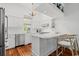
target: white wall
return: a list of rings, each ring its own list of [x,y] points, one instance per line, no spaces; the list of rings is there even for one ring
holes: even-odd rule
[[[57,28],[57,31],[61,32],[61,33],[75,33],[78,34],[79,37],[79,4],[77,3],[75,4],[75,3],[70,3],[70,4],[68,3],[64,5],[65,7],[64,7],[64,10],[65,12],[64,12],[64,17],[57,20],[56,20],[56,28]],[[78,39],[79,40],[79,39]],[[79,41],[78,42],[79,42]]]
[[[64,20],[68,20],[66,21],[67,25],[66,26],[70,32],[74,32],[74,33],[78,34],[78,44],[79,42],[79,3],[73,3],[71,4],[64,4],[66,5],[65,9],[66,7],[65,12],[66,10],[65,14],[66,13],[65,17],[67,18]]]
[[[71,4],[65,4],[65,14],[66,26],[68,29],[68,31],[73,32],[79,34],[79,26],[78,28],[79,22],[79,4],[77,3],[78,4],[73,3]]]
[[[29,3],[24,4],[26,3],[23,4],[19,3],[18,4],[16,3],[0,3],[0,7],[6,8],[5,9],[5,13],[8,17],[8,25],[9,29],[8,27],[9,31],[10,33],[10,31],[15,33],[15,32],[19,33],[17,32],[23,32],[24,18],[25,15],[28,16],[32,15],[31,14],[32,9],[31,11],[32,7],[32,4],[31,3],[27,4]]]

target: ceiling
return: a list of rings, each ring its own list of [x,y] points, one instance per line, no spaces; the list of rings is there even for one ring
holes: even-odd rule
[[[48,3],[34,3],[32,6],[32,3],[0,3],[0,7],[4,7],[5,9],[6,15],[14,16],[18,17],[22,18],[20,17],[28,16],[32,16],[32,7],[34,6],[37,11],[46,15],[54,18],[54,17],[62,15],[63,13],[59,10],[53,5],[51,5]]]
[[[5,11],[7,15],[20,17],[24,17],[24,15],[29,15],[30,17],[32,9],[32,4],[30,3],[22,3],[24,4],[20,3],[5,3],[1,4],[0,2],[0,7],[6,8],[5,9]]]

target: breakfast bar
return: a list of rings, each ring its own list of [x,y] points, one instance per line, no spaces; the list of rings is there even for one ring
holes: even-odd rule
[[[49,33],[42,34],[36,33],[32,34],[32,51],[34,55],[41,56],[46,56],[50,54],[51,52],[56,50],[57,45],[56,41],[58,41],[56,39],[58,38],[56,37],[63,34],[56,34],[55,32],[51,32]]]

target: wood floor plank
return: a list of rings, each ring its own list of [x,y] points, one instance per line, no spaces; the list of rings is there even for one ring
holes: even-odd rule
[[[32,47],[31,43],[30,45],[21,46],[11,49],[6,50],[6,56],[31,56],[32,54],[32,50],[31,52],[32,48],[31,45]]]
[[[72,56],[72,55],[71,51],[67,48],[65,48],[65,52],[64,50],[63,55],[62,54],[59,56]],[[48,55],[51,56],[56,56],[56,50],[50,54]],[[61,50],[61,46],[58,50],[59,53]],[[75,55],[75,51],[73,50],[74,51],[74,55]],[[77,51],[78,53],[79,56],[79,51]]]

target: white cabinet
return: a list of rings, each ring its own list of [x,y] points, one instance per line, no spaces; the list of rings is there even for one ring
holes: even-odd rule
[[[32,37],[32,53],[34,54],[31,54],[35,56],[36,54],[36,56],[39,55],[40,55],[40,39],[37,37]]]
[[[15,46],[15,35],[14,34],[10,34],[9,33],[8,38],[5,43],[5,49],[14,48]]]
[[[14,48],[18,43],[18,42],[14,42],[16,41],[15,38],[15,34],[9,34],[8,37],[8,39],[5,39],[5,49]],[[19,45],[22,44],[26,44],[24,45],[31,43],[32,43],[32,39],[31,34],[27,33],[26,34],[22,35],[24,34],[21,35],[21,33],[19,38],[21,38],[19,40]]]
[[[55,51],[57,46],[56,40],[57,41],[55,38],[51,38],[47,40],[47,50],[48,54],[51,54],[51,52]]]
[[[5,49],[8,49],[9,47],[9,43],[8,39],[6,40],[5,41]]]
[[[25,44],[33,43],[32,42],[32,37],[30,33],[26,33],[25,38]]]
[[[47,39],[44,39],[40,38],[40,55],[42,56],[46,56],[48,52],[47,48],[48,49],[47,43]]]
[[[33,55],[39,56],[43,56],[47,55],[47,39],[43,39],[38,37],[32,37],[32,49]]]
[[[50,54],[51,53],[56,50],[56,44],[57,46],[56,39],[52,38],[41,38],[34,36],[32,38],[32,52],[35,57],[36,54],[36,56],[40,55],[38,56],[46,56]]]
[[[19,44],[21,45],[25,43],[25,34],[20,34]]]
[[[8,39],[5,39],[5,49],[13,48],[17,45],[15,44],[18,44],[18,43],[15,42],[15,34],[8,34]],[[30,33],[27,33],[25,34],[19,37],[21,38],[18,40],[20,40],[19,44],[24,44],[26,45],[27,44],[32,43],[32,37]],[[24,39],[24,37],[25,37],[25,38]]]
[[[15,34],[15,46],[24,45],[25,41],[25,34]]]

